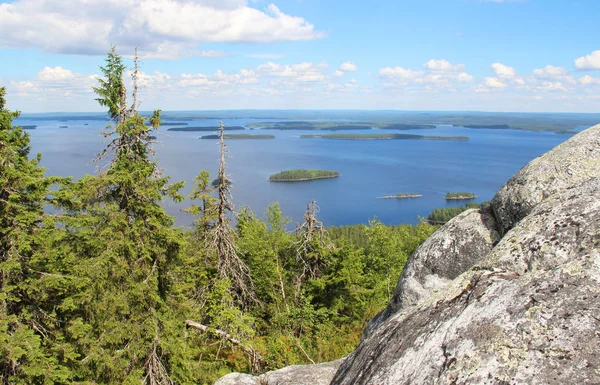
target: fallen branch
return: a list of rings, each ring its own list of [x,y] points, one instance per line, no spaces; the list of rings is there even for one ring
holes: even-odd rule
[[[260,372],[264,367],[266,362],[260,354],[253,346],[242,343],[242,341],[234,337],[222,330],[213,328],[187,319],[186,324],[188,328],[190,327],[214,335],[227,341],[234,345],[240,347],[249,357],[249,359],[253,372]]]

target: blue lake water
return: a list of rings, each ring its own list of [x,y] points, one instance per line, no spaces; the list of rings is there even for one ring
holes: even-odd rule
[[[440,125],[435,129],[402,131],[388,130],[384,133],[411,133],[425,135],[468,136],[470,141],[394,140],[354,141],[350,140],[302,139],[300,135],[312,132],[270,130],[263,132],[277,136],[274,140],[229,140],[228,172],[234,182],[232,187],[233,201],[237,208],[247,205],[260,216],[271,202],[278,201],[284,214],[299,223],[308,203],[314,198],[320,208],[319,218],[328,226],[364,223],[375,217],[387,224],[418,223],[418,216],[427,216],[433,208],[460,205],[466,202],[446,201],[443,196],[450,191],[476,192],[478,202],[491,199],[496,191],[517,171],[527,163],[570,137],[566,134],[509,130],[475,129]],[[86,116],[70,119],[30,117],[26,116],[15,121],[21,125],[38,125],[37,129],[29,131],[32,141],[32,152],[42,152],[42,165],[48,169],[47,175],[78,176],[95,172],[96,166],[90,162],[104,147],[100,130],[106,124],[102,119]],[[218,166],[218,146],[216,140],[198,140],[211,132],[168,132],[169,125],[159,131],[156,154],[160,167],[175,181],[184,180],[187,184],[185,193],[189,192],[193,179],[201,169],[207,169],[214,178]],[[294,183],[272,183],[268,181],[270,175],[287,169],[325,169],[339,171],[340,178]],[[177,217],[178,225],[188,225],[194,218],[179,211],[184,205],[164,202],[168,212]],[[177,119],[192,126],[218,126],[218,119]],[[223,119],[227,126],[243,126],[252,122],[274,121],[267,119]],[[399,192],[423,194],[420,199],[376,199],[385,195],[394,195]],[[234,132],[261,133],[259,129],[252,131],[238,131]],[[370,132],[374,130],[352,131],[352,133]]]

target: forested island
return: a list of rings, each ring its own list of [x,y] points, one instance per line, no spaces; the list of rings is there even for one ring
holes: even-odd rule
[[[477,195],[473,193],[469,192],[448,192],[445,196],[446,201],[447,200],[468,200],[477,198]]]
[[[274,174],[269,177],[269,181],[274,182],[288,182],[307,181],[321,179],[325,179],[339,177],[340,175],[338,172],[326,170],[310,170],[299,169],[293,170],[284,171]]]
[[[24,130],[32,130],[37,128],[37,125],[22,125],[18,127],[22,128]]]
[[[275,139],[275,135],[269,135],[259,134],[255,135],[251,134],[225,134],[223,139],[259,139],[257,140],[264,139]],[[219,135],[204,135],[206,136],[201,136],[200,139],[219,139]]]
[[[369,134],[360,134],[341,133],[337,134],[322,134],[300,135],[300,138],[308,139],[317,138],[339,140],[438,140],[461,141],[466,141],[470,138],[463,136],[429,136],[409,134],[387,134],[383,133]]]
[[[403,199],[418,198],[422,197],[422,194],[408,193],[399,193],[395,195],[389,195],[380,197],[377,199]]]
[[[194,126],[190,127],[176,127],[168,129],[167,131],[174,131],[195,132],[214,132],[219,131],[219,127],[201,127]],[[245,130],[245,128],[240,126],[226,126],[225,131]]]

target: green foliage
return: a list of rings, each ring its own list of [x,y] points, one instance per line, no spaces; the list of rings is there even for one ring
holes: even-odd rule
[[[338,177],[340,175],[338,172],[325,170],[306,170],[301,169],[297,170],[293,170],[283,171],[276,174],[271,175],[269,179],[272,182],[278,182],[301,181]]]
[[[20,114],[5,109],[5,87],[0,89],[0,384],[27,384],[42,381],[49,383],[68,383],[71,376],[66,364],[77,357],[70,346],[63,346],[63,337],[57,316],[64,292],[72,285],[72,278],[61,275],[61,258],[48,249],[48,241],[55,236],[55,220],[50,216],[43,213],[44,204],[50,201],[49,187],[60,179],[44,177],[44,169],[39,167],[40,154],[30,160],[29,135],[20,128],[12,126],[12,120]]]
[[[116,48],[112,45],[105,61],[105,67],[99,67],[105,78],[98,78],[99,86],[93,88],[94,92],[99,96],[96,100],[102,107],[107,107],[111,119],[116,120],[125,108],[125,103],[126,91],[123,81],[123,77],[126,67],[123,63],[121,56],[116,53]]]
[[[75,180],[45,177],[39,165],[40,155],[30,157],[29,136],[11,122],[19,114],[5,110],[4,88],[0,88],[0,384],[209,384],[230,371],[258,372],[293,364],[328,361],[342,357],[357,347],[364,324],[385,305],[409,256],[436,228],[424,223],[414,226],[387,226],[374,220],[369,224],[326,229],[318,219],[316,202],[310,202],[302,224],[289,233],[289,222],[276,202],[270,205],[260,219],[246,207],[236,214],[228,198],[229,187],[225,166],[225,142],[221,140],[221,165],[215,190],[208,172],[201,170],[188,197],[193,204],[185,211],[195,216],[194,227],[184,230],[176,227],[161,205],[164,199],[181,200],[182,182],[170,184],[153,157],[152,134],[160,125],[160,109],[146,119],[136,111],[137,63],[135,68],[132,107],[128,108],[122,76],[126,68],[113,46],[108,56],[96,91],[99,103],[107,108],[113,122],[105,133],[109,144],[97,159],[106,165],[105,171]],[[299,179],[339,176],[331,170],[293,170],[283,177]],[[241,301],[240,276],[253,298]],[[201,322],[205,329],[186,329],[187,320]],[[48,204],[54,205],[56,214],[43,213]],[[235,229],[229,223],[234,215],[237,220]]]
[[[427,220],[432,223],[437,224],[443,224],[447,222],[452,219],[452,218],[469,209],[477,209],[489,205],[489,202],[478,203],[472,202],[465,205],[457,207],[451,207],[439,208],[435,209],[428,215]]]
[[[445,199],[450,200],[456,199],[460,200],[465,199],[474,199],[478,197],[473,193],[469,192],[449,192],[445,195]]]

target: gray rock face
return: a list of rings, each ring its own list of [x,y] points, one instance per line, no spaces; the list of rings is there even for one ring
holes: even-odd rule
[[[329,384],[330,372],[339,366],[331,385],[372,384],[600,384],[600,124],[581,133],[525,166],[495,195],[490,210],[471,210],[459,215],[432,235],[410,258],[399,280],[394,297],[388,306],[369,323],[358,348],[341,363],[337,361],[320,375],[321,365],[285,368],[257,378],[268,384],[290,385]],[[247,377],[240,377],[240,382],[218,382],[219,385],[237,384],[250,385]]]
[[[493,245],[499,241],[500,237],[495,227],[495,221],[489,208],[480,210],[472,209],[460,214],[439,229],[418,248],[409,259],[400,277],[393,297],[387,307],[369,322],[361,339],[367,338],[384,321],[404,308],[412,305],[447,286],[454,279],[480,261],[492,250]]]
[[[286,367],[275,371],[268,372],[260,376],[252,376],[247,374],[231,373],[218,380],[214,385],[310,385],[329,385],[333,377],[341,364],[342,360],[338,360],[330,362],[314,365],[298,365]]]
[[[504,237],[484,261],[456,279],[443,291],[395,315],[383,324],[345,360],[331,384],[511,384],[515,383],[542,384],[600,384],[600,179],[592,179],[545,200]]]
[[[500,189],[491,202],[498,223],[503,234],[531,212],[536,205],[553,194],[577,183],[595,177],[600,177],[600,168],[598,164],[600,160],[600,125],[596,125],[580,133],[543,155],[533,160],[516,174]]]

